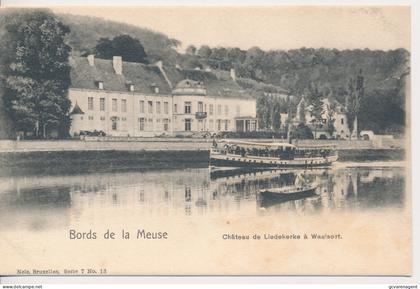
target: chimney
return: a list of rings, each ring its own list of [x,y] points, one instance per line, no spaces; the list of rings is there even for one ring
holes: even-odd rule
[[[122,73],[122,57],[120,56],[113,56],[113,67],[115,71],[116,74],[121,75]]]
[[[233,81],[236,81],[236,72],[234,68],[231,68],[230,71],[230,75]]]
[[[87,59],[90,66],[94,66],[95,65],[94,61],[95,63],[95,56],[92,54],[91,54],[87,56]]]

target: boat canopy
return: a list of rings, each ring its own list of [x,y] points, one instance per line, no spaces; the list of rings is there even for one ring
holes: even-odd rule
[[[296,146],[292,144],[287,143],[273,142],[262,143],[252,142],[243,141],[235,140],[228,140],[224,139],[220,142],[232,145],[243,146],[263,147],[268,148],[276,148],[280,147],[289,148],[296,148]]]

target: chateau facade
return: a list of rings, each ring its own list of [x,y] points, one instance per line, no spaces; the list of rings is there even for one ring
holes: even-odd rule
[[[72,104],[71,115],[72,122],[70,132],[71,136],[76,136],[83,132],[101,131],[110,136],[147,136],[170,135],[188,135],[196,133],[216,133],[226,131],[256,131],[258,126],[256,116],[256,100],[249,95],[235,81],[235,77],[221,78],[209,71],[195,70],[186,70],[178,68],[164,68],[161,62],[151,65],[137,63],[123,62],[121,57],[114,56],[113,60],[96,59],[92,54],[87,57],[74,57],[70,58],[72,84],[68,94]]]

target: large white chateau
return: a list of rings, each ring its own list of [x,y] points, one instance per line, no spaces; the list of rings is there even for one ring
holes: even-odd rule
[[[102,131],[110,136],[146,136],[188,134],[199,132],[217,133],[223,131],[256,131],[258,126],[256,115],[256,100],[236,83],[234,70],[232,70],[229,77],[220,77],[210,71],[181,69],[176,67],[163,67],[162,62],[158,62],[152,65],[148,65],[137,63],[123,62],[121,57],[115,55],[112,60],[96,59],[93,54],[86,57],[70,57],[72,86],[69,91],[69,97],[72,104],[71,115],[72,123],[70,131],[71,135],[76,136],[85,131]]]

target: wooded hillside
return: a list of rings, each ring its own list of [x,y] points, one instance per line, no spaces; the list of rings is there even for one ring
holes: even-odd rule
[[[184,68],[193,69],[198,67],[229,71],[232,67],[236,69],[237,77],[251,79],[262,83],[275,85],[283,88],[299,98],[308,94],[308,88],[312,85],[318,86],[323,97],[332,97],[341,103],[345,104],[349,81],[361,70],[364,78],[364,85],[365,93],[360,105],[359,129],[370,129],[382,133],[402,133],[405,122],[405,81],[409,75],[410,53],[403,49],[386,51],[365,49],[349,50],[303,48],[290,50],[280,50],[264,51],[257,47],[246,50],[238,48],[201,46],[197,47],[190,45],[184,53],[179,53],[176,49],[181,42],[164,34],[135,26],[106,20],[99,18],[66,14],[57,14],[57,18],[70,28],[70,32],[67,37],[68,44],[72,47],[72,54],[79,55],[88,53],[92,51],[100,38],[113,38],[117,36],[126,34],[139,40],[145,49],[149,64],[161,59],[166,66],[173,66],[177,64]],[[11,10],[7,9],[0,12],[2,14],[7,13]],[[0,21],[0,26],[5,24]],[[280,42],[277,47],[282,47]],[[282,111],[288,111],[282,107]]]

